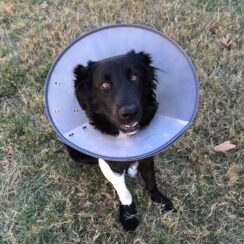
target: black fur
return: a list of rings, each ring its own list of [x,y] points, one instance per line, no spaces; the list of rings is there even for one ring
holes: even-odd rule
[[[137,227],[139,224],[139,222],[135,216],[136,212],[136,210],[134,202],[133,202],[129,205],[124,205],[120,204],[120,221],[123,227],[126,231],[134,231]]]
[[[143,52],[137,53],[132,51],[124,55],[114,57],[96,62],[89,62],[87,66],[79,65],[74,69],[75,83],[75,93],[80,105],[86,113],[91,124],[97,129],[103,133],[109,134],[114,136],[118,135],[121,129],[121,124],[130,122],[136,120],[139,124],[139,129],[142,129],[150,123],[157,110],[158,104],[156,100],[155,91],[157,84],[157,79],[155,69],[152,65],[151,57]],[[163,205],[166,211],[174,210],[171,200],[160,193],[156,184],[154,168],[154,157],[139,160],[139,171],[145,181],[146,187],[150,194],[152,200]],[[126,231],[133,231],[140,222],[135,217],[135,204],[128,205],[120,205],[120,222]],[[76,161],[92,164],[97,163],[99,160],[83,154],[67,146],[67,148],[72,158]],[[106,161],[112,170],[117,173],[121,174],[126,171],[133,162],[118,162]],[[121,107],[128,103],[135,107],[137,111],[125,116],[121,116]],[[103,89],[101,85],[103,81],[107,81],[112,86],[108,89]],[[136,80],[132,82],[131,78],[134,73],[136,77]]]
[[[98,89],[94,89],[96,86],[96,81],[94,81],[94,71],[96,71],[98,76],[102,64],[102,70],[106,65],[106,61],[111,67],[114,61],[110,59],[98,62],[89,62],[86,68],[85,66],[79,65],[74,69],[75,79],[75,90],[76,96],[81,106],[86,112],[91,124],[97,129],[104,133],[112,135],[119,135],[119,130],[104,113],[101,113],[99,107],[101,104],[101,100],[98,99]],[[151,60],[150,56],[142,52],[137,54],[133,51],[132,51],[122,57],[115,57],[120,69],[123,68],[125,73],[131,63],[133,65],[133,69],[140,74],[140,81],[141,96],[142,118],[140,124],[141,129],[148,125],[154,116],[157,109],[158,105],[154,91],[157,85],[157,81],[155,72],[155,68],[151,66]],[[112,76],[116,76],[116,70],[111,70]],[[99,79],[104,78],[103,75],[100,75]],[[117,91],[117,93],[121,93],[121,91]],[[116,78],[113,80],[116,81]]]

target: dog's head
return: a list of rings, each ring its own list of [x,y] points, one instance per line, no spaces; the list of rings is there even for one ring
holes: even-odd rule
[[[151,59],[149,55],[142,52],[138,53],[132,51],[127,54],[113,57],[96,62],[89,62],[86,67],[79,65],[74,69],[75,79],[75,90],[76,96],[81,106],[85,111],[90,121],[96,128],[105,133],[117,135],[121,131],[128,134],[133,134],[150,123],[157,109],[157,103],[154,91],[156,88],[156,79],[155,68],[151,66]]]

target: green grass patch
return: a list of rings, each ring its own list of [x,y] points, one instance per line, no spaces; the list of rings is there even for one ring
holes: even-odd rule
[[[243,222],[243,177],[244,173],[243,126],[243,31],[242,22],[244,5],[242,0],[230,1],[226,0],[210,1],[206,0],[174,1],[134,1],[106,0],[94,1],[83,0],[67,1],[5,1],[0,1],[0,243],[136,243],[242,243],[244,239]],[[118,198],[114,189],[104,178],[98,167],[91,167],[75,164],[69,157],[64,147],[49,124],[45,114],[43,92],[44,83],[51,65],[56,57],[68,43],[83,33],[96,27],[116,23],[134,23],[148,25],[166,33],[180,44],[192,59],[200,80],[200,103],[198,115],[191,129],[186,132],[184,136],[167,150],[157,155],[156,176],[160,190],[171,197],[178,210],[177,214],[163,213],[161,208],[150,201],[141,178],[127,180],[129,188],[137,205],[138,217],[140,225],[136,232],[130,234],[123,231],[118,221]],[[214,152],[212,147],[229,139],[238,146],[226,155]],[[225,49],[220,43],[221,39],[228,35],[232,42],[230,50]],[[210,29],[216,25],[215,32]]]

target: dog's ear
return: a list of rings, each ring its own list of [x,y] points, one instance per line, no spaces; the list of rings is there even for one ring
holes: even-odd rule
[[[88,72],[88,71],[87,67],[86,67],[82,65],[77,65],[74,69],[73,73],[74,73],[76,79],[75,82],[78,82],[83,80],[87,78]]]
[[[89,98],[88,99],[89,94],[88,93],[89,89],[88,89],[91,85],[91,69],[95,62],[89,61],[87,66],[79,65],[76,66],[73,71],[75,78],[74,82],[75,86],[75,93],[78,101],[82,108],[85,110],[87,109],[88,102]]]
[[[146,52],[141,52],[137,53],[133,50],[129,52],[128,55],[130,55],[136,59],[138,63],[139,62],[142,65],[143,69],[146,74],[147,79],[145,80],[149,81],[150,85],[153,89],[156,89],[157,78],[156,73],[156,68],[152,66],[152,59],[150,55],[151,54],[144,53]]]
[[[141,52],[137,53],[133,50],[129,52],[128,51],[128,55],[139,59],[139,60],[143,62],[143,64],[147,65],[151,65],[152,61],[152,59],[150,55],[144,52]]]
[[[143,52],[140,52],[136,55],[139,55],[143,61],[143,63],[147,65],[151,65],[152,61],[152,59],[150,55]]]
[[[91,72],[90,72],[92,68],[96,62],[90,61],[89,61],[87,66],[84,66],[80,64],[75,67],[73,71],[74,74],[76,79],[75,78],[75,83],[77,82],[81,82],[87,79],[88,78],[89,78]]]

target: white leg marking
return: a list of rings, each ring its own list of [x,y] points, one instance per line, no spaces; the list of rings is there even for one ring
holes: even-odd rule
[[[120,200],[123,205],[130,205],[132,202],[132,197],[129,191],[126,186],[125,182],[125,178],[124,173],[120,175],[113,172],[109,166],[103,159],[99,159],[99,165],[100,167],[102,172],[107,179],[107,180],[111,182],[117,192],[118,195]]]
[[[138,164],[137,160],[135,163],[131,165],[128,169],[128,173],[131,177],[135,177],[137,173]]]

